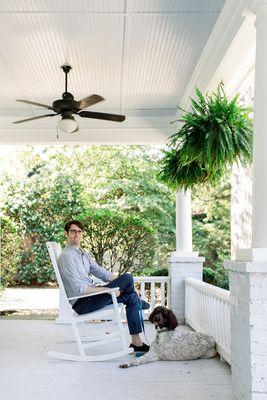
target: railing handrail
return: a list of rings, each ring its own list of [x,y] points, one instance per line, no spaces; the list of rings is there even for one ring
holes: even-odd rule
[[[230,298],[230,291],[225,289],[220,288],[214,285],[210,284],[207,283],[194,278],[186,278],[185,280],[186,284],[196,288],[202,292],[210,294],[230,304],[231,303]]]
[[[170,281],[170,277],[168,276],[135,276],[133,277],[135,282],[168,282]]]

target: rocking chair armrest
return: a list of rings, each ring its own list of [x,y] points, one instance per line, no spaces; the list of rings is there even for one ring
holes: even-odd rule
[[[118,288],[120,287],[115,287],[117,288],[106,288],[106,290],[95,292],[88,294],[90,293],[81,296],[77,296],[68,298],[68,300],[73,300],[82,298],[89,297],[105,293],[107,293],[111,295],[114,292],[120,289]]]

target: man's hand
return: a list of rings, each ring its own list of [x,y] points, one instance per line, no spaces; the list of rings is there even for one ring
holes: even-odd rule
[[[116,290],[115,293],[116,297],[119,297],[121,293],[120,290]]]

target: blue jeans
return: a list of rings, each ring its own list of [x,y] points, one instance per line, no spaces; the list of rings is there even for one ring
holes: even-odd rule
[[[139,313],[139,303],[140,301],[138,296],[134,289],[134,284],[133,277],[128,273],[122,275],[105,285],[103,286],[111,288],[118,287],[120,288],[120,295],[117,299],[118,302],[126,305],[126,315],[130,333],[131,335],[141,333],[142,331],[141,323]],[[95,296],[84,298],[78,299],[73,306],[74,311],[79,314],[83,314],[95,311],[100,309],[108,305],[112,304],[112,298],[110,294],[103,293]]]

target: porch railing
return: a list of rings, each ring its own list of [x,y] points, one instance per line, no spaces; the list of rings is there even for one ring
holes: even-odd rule
[[[221,357],[231,364],[231,354],[230,315],[230,292],[212,285],[203,282],[194,278],[186,278],[185,283],[185,315],[186,323],[196,330],[209,334],[215,339],[217,346],[217,350]]]
[[[170,277],[166,276],[160,276],[152,277],[144,276],[146,277],[139,276],[135,276],[134,280],[136,287],[140,290],[141,294],[141,298],[150,303],[151,306],[149,310],[143,313],[144,315],[144,319],[148,319],[149,314],[156,306],[161,305],[168,307],[170,307]]]

